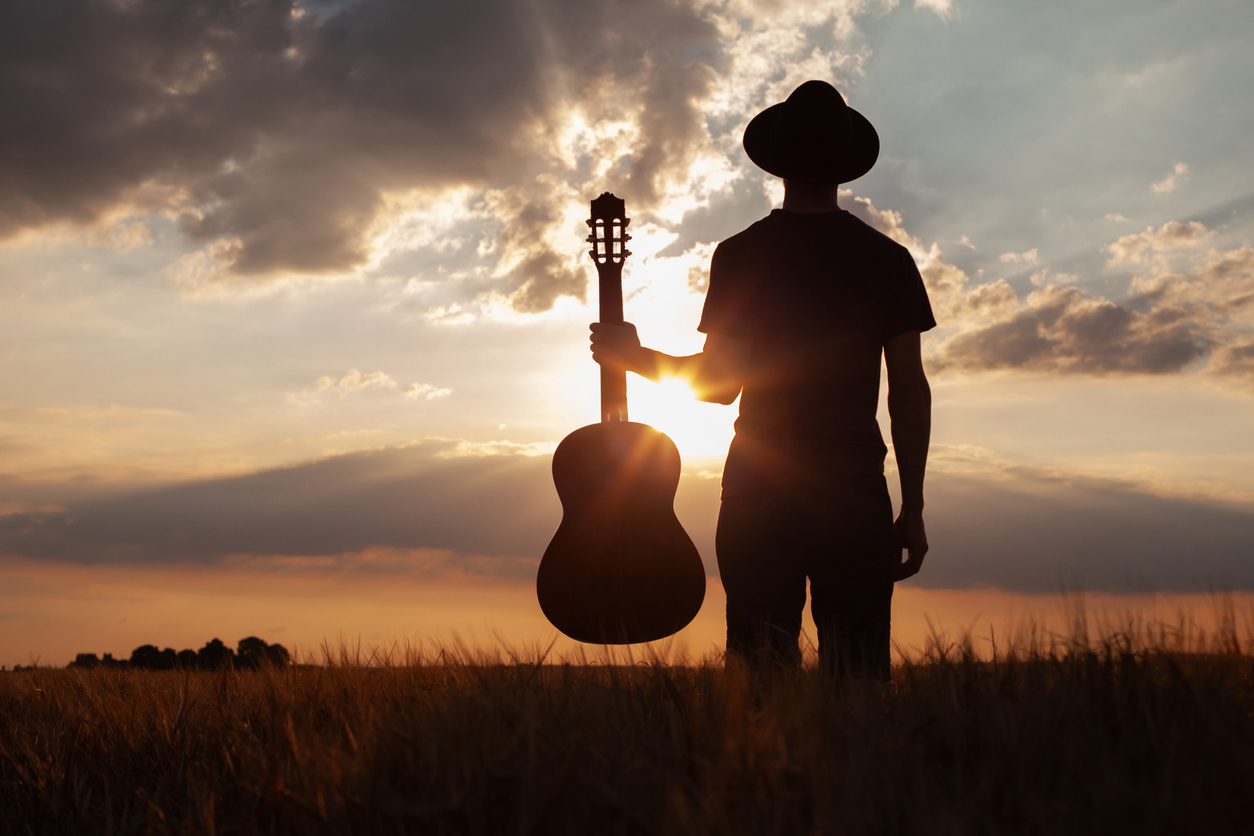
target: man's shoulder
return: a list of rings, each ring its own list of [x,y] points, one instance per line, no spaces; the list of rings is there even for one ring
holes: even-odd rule
[[[756,221],[744,229],[724,239],[717,245],[716,250],[740,250],[756,248],[766,241],[777,236],[778,232],[772,220],[774,213]]]
[[[904,245],[852,213],[844,212],[845,220],[845,225],[850,235],[858,238],[860,243],[866,247],[900,256],[909,254],[909,250]]]
[[[906,247],[855,215],[844,210],[820,215],[806,215],[775,210],[770,214],[722,241],[717,248],[728,252],[743,253],[788,244],[798,236],[816,236],[839,239],[839,245],[849,251],[860,251],[874,258],[899,258],[910,253]]]

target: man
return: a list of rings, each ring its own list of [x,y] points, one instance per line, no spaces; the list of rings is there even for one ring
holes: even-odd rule
[[[795,663],[808,577],[822,665],[832,673],[889,678],[889,617],[893,583],[918,573],[928,547],[923,520],[923,483],[929,439],[931,398],[920,355],[920,333],[936,325],[921,278],[907,250],[837,206],[837,187],[867,173],[879,154],[876,130],[826,82],[809,81],[750,121],[744,136],[745,153],[762,169],[785,180],[784,206],[718,246],[712,258],[706,301],[698,330],[707,335],[702,353],[676,358],[641,346],[633,325],[592,324],[593,359],[655,379],[671,373],[690,377],[702,400],[730,404],[740,395],[740,412],[724,471],[716,550],[727,598],[728,652],[751,662]],[[882,354],[887,367],[889,417],[902,490],[902,507],[894,524],[883,468],[886,450],[876,419]]]

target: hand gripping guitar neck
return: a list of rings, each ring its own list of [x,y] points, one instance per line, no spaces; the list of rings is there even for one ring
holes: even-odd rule
[[[705,575],[699,554],[672,511],[680,473],[680,454],[670,438],[647,425],[627,421],[626,372],[601,367],[601,422],[575,430],[562,441],[553,455],[553,473],[564,516],[543,558],[537,575],[537,595],[545,615],[561,632],[579,641],[601,644],[627,644],[662,639],[685,627],[699,611],[705,592]],[[601,322],[623,323],[622,268],[628,253],[624,201],[606,192],[591,203],[591,255],[598,269]]]

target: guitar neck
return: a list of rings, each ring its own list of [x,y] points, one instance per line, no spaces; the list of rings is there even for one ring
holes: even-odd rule
[[[619,325],[624,322],[622,285],[622,261],[616,264],[612,262],[598,264],[599,308],[599,322]],[[601,422],[628,421],[626,371],[601,366]]]
[[[587,223],[592,232],[586,240],[594,245],[589,253],[597,267],[599,283],[599,322],[611,324],[624,323],[623,308],[622,279],[623,264],[630,254],[625,245],[632,237],[625,232],[630,221],[625,215],[625,201],[607,192],[591,201],[591,216]],[[601,366],[601,422],[628,422],[625,371],[609,369]]]

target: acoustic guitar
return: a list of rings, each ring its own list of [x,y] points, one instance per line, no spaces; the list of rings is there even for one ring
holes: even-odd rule
[[[601,367],[601,422],[574,430],[555,450],[552,466],[555,484],[563,509],[563,518],[541,561],[537,578],[537,595],[545,615],[561,632],[578,641],[600,644],[625,644],[658,640],[679,631],[695,617],[705,597],[705,573],[697,550],[674,514],[673,503],[680,475],[680,455],[671,438],[647,425],[628,421],[625,371]],[[622,273],[628,239],[624,201],[607,192],[591,202],[591,254],[598,270],[600,322],[623,323]]]

